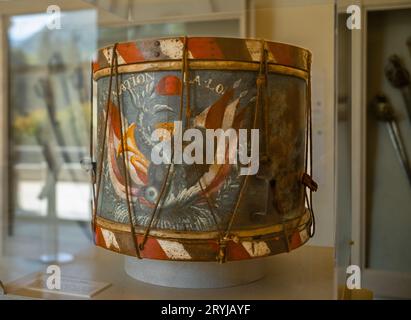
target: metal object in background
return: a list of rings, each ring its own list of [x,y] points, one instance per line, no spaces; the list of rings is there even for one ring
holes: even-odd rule
[[[66,75],[67,69],[67,65],[64,63],[63,58],[60,52],[55,52],[49,60],[48,65],[49,77],[53,76],[60,80],[59,82],[61,86],[63,93],[65,103],[65,107],[69,114],[69,119],[68,123],[70,127],[70,133],[73,138],[75,145],[81,147],[83,139],[80,138],[80,134],[76,119],[74,107],[72,104],[72,100],[70,94],[69,79]],[[83,152],[80,149],[78,152],[77,158],[81,160],[84,156]],[[58,144],[64,143],[64,139],[60,139]],[[82,90],[76,87],[74,88],[79,91],[84,91],[84,87]],[[81,69],[81,65],[75,69]],[[80,103],[84,103],[84,101],[80,99]]]
[[[40,79],[35,87],[36,94],[41,98],[44,99],[51,128],[57,143],[59,147],[66,147],[64,136],[59,122],[56,116],[56,111],[54,99],[54,96],[50,79],[49,80],[50,75],[48,75],[47,78]],[[67,150],[62,150],[61,153],[64,163],[70,163],[70,158],[66,151]],[[76,174],[73,169],[69,168],[68,170],[72,181],[78,182]]]
[[[378,120],[386,123],[387,129],[389,133],[391,141],[396,152],[400,162],[406,173],[408,180],[411,186],[411,169],[405,147],[402,141],[398,126],[396,120],[395,112],[385,95],[378,95],[374,100],[372,104],[375,113]]]
[[[63,252],[59,252],[58,237],[58,217],[56,211],[56,186],[58,178],[64,163],[69,164],[71,160],[65,149],[61,151],[62,163],[58,161],[57,155],[52,151],[55,147],[51,146],[50,140],[40,136],[36,135],[37,140],[42,147],[44,157],[48,166],[48,172],[46,182],[38,198],[43,198],[47,197],[47,215],[52,221],[49,232],[52,236],[49,253],[41,255],[40,261],[47,264],[52,263],[66,263],[73,260],[73,255]],[[39,97],[44,99],[50,126],[58,146],[64,148],[67,146],[65,138],[59,122],[56,115],[56,108],[51,76],[55,76],[59,79],[63,92],[65,104],[69,108],[70,124],[70,130],[76,144],[79,145],[81,141],[75,123],[76,123],[71,104],[68,82],[64,74],[66,67],[60,54],[56,53],[50,59],[48,65],[48,73],[47,77],[40,79],[34,89]],[[88,238],[92,238],[88,228],[85,222],[77,221],[78,224]],[[71,168],[67,168],[71,179],[74,183],[78,181],[75,171]],[[78,155],[79,159],[83,158],[81,151]]]
[[[411,125],[411,94],[410,79],[410,75],[408,71],[403,64],[400,58],[396,55],[389,56],[389,62],[385,69],[385,73],[386,77],[392,86],[400,90],[402,94],[410,123]]]
[[[97,146],[96,150],[97,168],[93,214],[93,228],[97,245],[116,252],[141,258],[187,261],[215,261],[222,262],[257,258],[290,251],[304,244],[313,234],[313,217],[311,203],[311,191],[315,191],[317,185],[312,181],[311,140],[310,74],[311,54],[307,50],[284,44],[259,40],[205,37],[174,38],[143,40],[112,45],[99,50],[98,59],[93,65],[93,74],[97,84]],[[203,164],[153,164],[150,154],[157,143],[151,138],[155,129],[161,128],[170,132],[170,142],[175,139],[175,121],[182,121],[183,128],[195,128],[204,133],[207,129],[259,129],[260,149],[260,171],[255,175],[240,175],[240,164],[223,163]]]

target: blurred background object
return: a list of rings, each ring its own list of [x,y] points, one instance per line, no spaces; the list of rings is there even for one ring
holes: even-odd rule
[[[338,171],[337,185],[336,246],[337,284],[344,286],[348,276],[346,272],[347,264],[360,266],[362,287],[371,290],[376,298],[387,297],[411,298],[411,253],[406,244],[411,241],[410,224],[411,189],[409,182],[409,167],[408,160],[411,155],[411,127],[408,111],[410,57],[407,46],[407,40],[410,36],[411,10],[411,1],[364,0],[366,1],[337,1],[338,23],[336,48],[337,74],[336,103],[338,112],[337,117],[337,140],[338,144],[336,160]],[[347,5],[357,5],[362,23],[360,29],[351,31],[346,28]],[[376,115],[375,96],[380,97],[382,92],[390,103],[390,107],[382,100],[385,113]],[[399,132],[402,138],[400,143]]]

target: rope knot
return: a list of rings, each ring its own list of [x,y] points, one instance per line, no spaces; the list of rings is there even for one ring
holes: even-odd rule
[[[219,250],[218,254],[217,259],[219,263],[223,263],[226,262],[227,252],[227,244],[229,240],[230,242],[230,237],[228,236],[224,236],[223,238],[219,240]]]
[[[307,187],[312,191],[317,191],[318,187],[318,185],[312,178],[309,174],[303,172],[301,180],[303,184]]]
[[[257,76],[256,82],[257,86],[260,86],[265,84],[266,83],[266,79],[265,75],[261,74]]]

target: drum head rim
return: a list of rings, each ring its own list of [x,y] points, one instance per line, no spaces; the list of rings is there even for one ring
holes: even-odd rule
[[[309,221],[292,230],[288,229],[284,232],[268,235],[264,239],[263,237],[230,239],[226,244],[226,261],[233,261],[260,258],[291,251],[305,244],[310,238],[311,216]],[[165,239],[149,236],[144,249],[140,251],[141,258],[159,260],[188,261],[218,261],[218,254],[220,247],[219,239],[200,240],[186,239]],[[97,223],[95,235],[95,241],[96,245],[108,250],[131,256],[135,256],[135,251],[133,245],[130,240],[130,232],[118,231],[103,228]],[[139,234],[137,238],[140,243],[143,236]]]
[[[205,37],[187,37],[188,55],[188,61],[233,61],[254,62],[258,63],[261,59],[261,54],[263,47],[268,53],[268,64],[274,64],[297,68],[306,71],[310,71],[311,59],[312,54],[309,50],[285,43],[262,40],[241,38]],[[167,37],[169,38],[144,39],[127,42],[121,42],[116,44],[117,55],[119,59],[118,63],[119,67],[126,65],[144,62],[149,62],[153,63],[161,61],[181,61],[183,48],[184,37]],[[113,44],[102,48],[97,51],[97,60],[93,65],[93,73],[99,70],[109,67],[111,62]]]

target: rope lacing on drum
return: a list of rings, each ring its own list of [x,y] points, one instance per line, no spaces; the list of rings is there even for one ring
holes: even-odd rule
[[[252,127],[252,129],[256,129],[258,127],[258,123],[260,104],[261,97],[264,93],[263,94],[263,89],[267,84],[267,61],[268,56],[264,39],[261,42],[261,51],[260,58],[259,69],[256,81],[256,98],[254,116]],[[223,236],[219,242],[219,252],[217,258],[217,260],[221,263],[225,262],[227,254],[226,252],[227,246],[228,241],[230,241],[232,237],[230,236],[231,230],[246,189],[248,182],[249,175],[245,175],[241,184],[238,196],[232,213]],[[265,160],[268,160],[268,148],[264,148],[265,156]],[[268,131],[268,123],[264,125],[264,129]],[[267,122],[267,114],[265,114],[265,122]],[[264,111],[267,112],[267,108],[264,108]]]
[[[94,129],[94,122],[93,120],[94,116],[93,95],[94,97],[93,86],[93,62],[91,62],[90,67],[90,124],[89,131],[90,129],[89,138],[89,149],[91,168],[91,185],[92,193],[91,206],[92,218],[91,222],[92,234],[94,234],[96,226],[95,225],[96,214],[95,209],[96,189],[95,191],[96,177],[96,163],[94,160],[94,145],[93,141]]]
[[[308,64],[309,71],[308,74],[307,86],[306,101],[307,108],[306,123],[305,156],[305,171],[301,178],[301,182],[305,187],[304,194],[305,192],[304,202],[306,202],[310,214],[311,222],[310,227],[309,238],[313,237],[315,233],[315,217],[312,202],[312,195],[313,191],[317,191],[318,185],[313,179],[313,154],[312,131],[312,117],[311,94],[311,62],[309,59]]]
[[[189,82],[190,70],[188,60],[188,50],[185,50],[185,54],[183,55],[184,63],[184,79],[186,91],[186,112],[185,117],[186,121],[186,125],[185,129],[189,129],[191,126],[191,107],[190,100],[191,96],[190,91],[190,80]],[[201,180],[201,175],[198,169],[198,165],[196,161],[193,163],[196,176],[197,177],[199,186],[203,196],[205,197],[209,211],[216,226],[217,230],[220,240],[222,237],[222,232],[220,229],[216,214],[215,213],[216,206],[213,202],[213,199],[205,191],[205,189]]]
[[[101,187],[101,178],[104,164],[103,162],[105,151],[107,130],[112,90],[112,78],[114,73],[116,80],[117,101],[119,110],[121,143],[123,152],[123,171],[125,178],[126,200],[131,233],[137,257],[141,259],[140,250],[144,250],[149,234],[157,213],[161,210],[160,202],[163,201],[170,179],[170,175],[174,173],[174,166],[173,162],[169,164],[158,196],[140,245],[136,236],[133,220],[133,210],[130,198],[129,177],[126,159],[127,148],[125,146],[126,141],[123,136],[123,117],[119,91],[117,44],[114,44],[111,59],[109,82],[109,88],[104,123],[104,130],[101,153],[99,160],[100,167],[95,167],[93,160],[93,88],[92,84],[93,79],[91,74],[91,93],[90,98],[91,108],[90,131],[90,155],[93,166],[92,175],[92,193],[93,197],[92,226],[94,233],[96,232],[96,222],[99,196]],[[268,51],[264,40],[262,39],[259,69],[256,81],[257,90],[253,123],[252,128],[258,128],[258,121],[260,114],[261,102],[262,98],[263,129],[265,134],[264,146],[260,156],[260,162],[265,165],[271,161],[268,148],[269,131],[268,126],[269,117],[267,88],[268,84]],[[312,150],[311,85],[310,72],[307,85],[306,102],[307,106],[305,151],[305,171],[300,180],[305,187],[304,194],[304,200],[307,204],[310,215],[310,228],[309,237],[313,236],[315,232],[315,219],[312,204],[312,192],[317,190],[317,185],[312,178]],[[198,182],[219,232],[218,242],[219,246],[217,260],[221,263],[226,261],[227,253],[227,243],[234,239],[230,234],[248,183],[248,175],[245,175],[241,184],[235,205],[225,231],[219,230],[219,225],[214,210],[215,206],[209,196],[205,193],[200,176]],[[186,107],[185,119],[186,127],[190,126],[191,117],[190,92],[187,37],[184,37],[181,73],[182,83],[180,95],[180,104],[179,121],[182,122],[184,105],[184,89],[186,89]],[[283,218],[283,229],[287,250],[290,250],[289,238],[285,222]],[[198,168],[194,162],[196,174],[199,176]],[[171,151],[172,161],[174,157],[174,147]]]
[[[140,245],[140,250],[144,250],[144,247],[147,241],[154,219],[156,215],[157,211],[160,211],[159,206],[161,200],[165,201],[163,197],[167,188],[170,174],[173,170],[174,173],[174,166],[173,162],[174,154],[174,148],[172,148],[171,153],[171,163],[168,165],[166,174],[161,187],[160,192],[158,196],[147,226],[143,236],[143,239]],[[181,79],[182,84],[181,85],[180,99],[179,122],[181,123],[183,115],[184,103],[184,89],[186,82],[187,84],[188,79],[186,75],[187,55],[187,37],[184,37],[183,44],[182,58]]]
[[[92,173],[95,176],[92,178],[93,186],[93,197],[94,205],[92,209],[92,224],[93,232],[96,233],[96,223],[98,204],[99,197],[100,193],[101,183],[101,179],[103,167],[103,161],[105,150],[106,140],[106,136],[108,124],[108,116],[110,109],[110,104],[112,88],[112,79],[114,64],[114,60],[115,56],[114,53],[111,57],[110,66],[109,86],[108,90],[108,94],[105,112],[106,116],[104,120],[104,133],[102,137],[102,149],[97,164],[100,164],[100,166],[96,168],[97,172],[96,174]],[[93,87],[91,84],[91,100],[90,133],[90,151],[91,161],[93,161],[93,149],[94,151],[93,142],[93,118],[94,116],[93,111],[92,98],[94,93],[93,91]],[[116,50],[116,43],[113,47],[113,52],[117,51]],[[91,74],[93,73],[91,70]]]
[[[130,187],[130,180],[129,167],[126,160],[128,157],[128,149],[126,146],[127,141],[124,139],[123,128],[123,123],[126,124],[126,122],[124,119],[124,114],[122,108],[122,104],[120,98],[120,84],[118,70],[118,60],[117,51],[113,49],[113,55],[115,55],[115,64],[116,88],[116,92],[118,108],[120,127],[120,140],[122,148],[123,154],[123,172],[125,179],[125,189],[126,195],[127,209],[130,226],[131,235],[132,237],[136,255],[139,258],[141,258],[140,251],[138,243],[138,239],[136,236],[133,220],[134,211],[132,207],[132,202],[130,199],[130,195],[131,191],[129,185]]]
[[[120,141],[123,153],[123,171],[125,183],[125,189],[128,215],[130,227],[130,232],[135,249],[136,256],[141,259],[141,257],[138,245],[138,240],[136,236],[133,220],[133,214],[132,203],[130,199],[130,184],[129,169],[126,161],[127,155],[126,140],[124,139],[123,128],[124,118],[123,120],[122,104],[120,98],[120,89],[118,66],[117,43],[113,45],[110,68],[109,83],[107,102],[106,106],[104,124],[104,131],[102,144],[102,148],[99,160],[99,164],[100,164],[95,182],[98,186],[94,193],[94,184],[93,187],[94,205],[93,210],[92,227],[95,234],[96,230],[96,220],[99,196],[101,191],[101,182],[104,163],[103,161],[105,153],[106,141],[108,125],[108,119],[110,112],[112,90],[113,72],[115,76],[117,104],[118,104],[118,110],[120,130]],[[90,126],[90,151],[91,161],[93,158],[93,128],[92,124]],[[91,96],[93,96],[93,88],[91,82]],[[91,123],[93,122],[93,112],[91,112]],[[91,110],[93,110],[93,106],[91,104]]]

